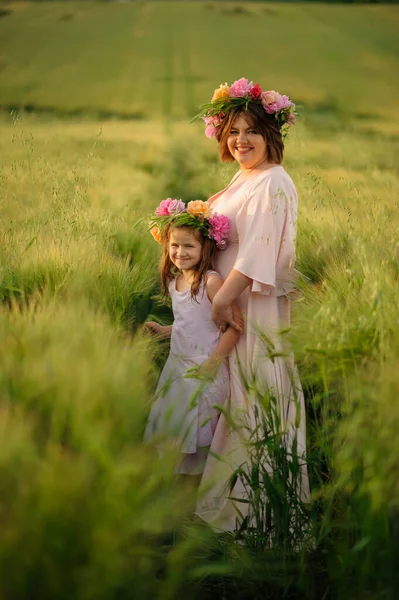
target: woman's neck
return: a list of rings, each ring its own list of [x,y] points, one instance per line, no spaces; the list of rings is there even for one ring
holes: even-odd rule
[[[263,160],[250,168],[240,167],[241,172],[240,175],[243,179],[246,179],[253,175],[255,175],[274,167],[281,165],[274,163],[268,162],[267,160]]]

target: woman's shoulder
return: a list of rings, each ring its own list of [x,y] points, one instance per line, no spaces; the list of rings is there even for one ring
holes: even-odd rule
[[[290,195],[288,196],[296,195],[296,189],[293,181],[282,165],[278,165],[264,171],[254,178],[250,189],[250,193],[267,193],[273,195],[278,194],[279,192]]]
[[[258,175],[254,179],[254,185],[260,185],[282,182],[287,183],[294,185],[291,178],[285,169],[282,165],[277,165],[265,170]]]

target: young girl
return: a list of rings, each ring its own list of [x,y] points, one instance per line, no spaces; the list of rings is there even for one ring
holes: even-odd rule
[[[182,455],[175,469],[178,474],[201,475],[219,415],[216,405],[224,405],[229,395],[229,379],[227,367],[224,360],[233,349],[240,335],[238,329],[243,327],[237,306],[235,312],[237,329],[230,327],[223,333],[216,327],[211,318],[212,300],[223,283],[222,277],[212,269],[212,260],[217,246],[224,249],[230,220],[222,215],[213,214],[207,202],[198,201],[189,202],[186,206],[182,201],[169,199],[161,202],[152,221],[151,233],[156,240],[164,245],[160,268],[163,293],[171,296],[174,321],[172,326],[163,326],[152,321],[145,323],[145,329],[162,338],[171,337],[170,353],[160,377],[156,392],[156,399],[152,407],[144,438],[145,442],[152,441],[160,447],[164,439],[177,444]],[[190,377],[189,369],[199,377]]]

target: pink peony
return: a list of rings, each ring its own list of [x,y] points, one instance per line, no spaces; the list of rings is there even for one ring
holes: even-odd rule
[[[173,200],[169,203],[168,208],[168,213],[169,215],[176,214],[183,212],[186,208],[186,206],[184,202],[180,200]]]
[[[202,118],[206,125],[205,132],[206,136],[209,138],[215,137],[217,129],[221,121],[221,117],[219,115],[215,115],[213,116],[206,116],[202,117]]]
[[[276,102],[277,108],[277,110],[280,110],[290,108],[291,106],[295,106],[293,102],[291,101],[287,95],[283,95],[278,98]]]
[[[272,114],[295,106],[293,102],[289,98],[287,95],[281,95],[276,93],[275,101],[270,104],[264,106],[265,111],[269,114]]]
[[[252,88],[254,87],[253,82],[248,82],[247,78],[241,78],[233,83],[230,89],[229,93],[230,97],[244,97],[251,92]]]
[[[212,138],[215,137],[216,133],[216,128],[212,125],[210,124],[206,126],[205,130],[205,134],[208,138]]]
[[[276,101],[276,99],[278,94],[273,90],[269,90],[262,93],[261,97],[263,105],[271,104]]]
[[[251,97],[255,100],[261,97],[262,93],[262,90],[259,84],[255,84],[250,91],[250,93]]]
[[[222,250],[226,245],[226,239],[230,230],[230,219],[226,216],[218,213],[214,213],[213,217],[208,219],[210,226],[209,235],[214,239],[217,244]]]
[[[174,199],[169,198],[161,201],[155,212],[156,216],[169,216],[169,206],[173,200]]]

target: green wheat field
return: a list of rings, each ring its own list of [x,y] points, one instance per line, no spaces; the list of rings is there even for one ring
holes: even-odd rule
[[[1,599],[80,600],[281,600],[395,600],[399,589],[397,558],[399,550],[399,174],[398,163],[399,137],[399,10],[394,6],[297,3],[169,2],[64,2],[0,2],[0,522],[0,595]],[[192,497],[190,491],[174,484],[171,455],[158,460],[141,442],[151,397],[167,348],[143,336],[142,323],[150,317],[169,324],[171,310],[160,302],[157,269],[159,249],[146,232],[146,217],[162,198],[205,199],[229,181],[235,166],[219,164],[215,140],[206,140],[201,123],[189,121],[218,85],[244,76],[291,96],[300,106],[301,118],[287,139],[285,163],[299,193],[298,268],[305,275],[302,295],[295,305],[290,336],[306,395],[308,416],[308,456],[313,495],[307,511],[312,544],[290,547],[293,532],[284,525],[289,510],[277,482],[272,500],[274,544],[258,528],[244,529],[239,540],[209,530],[186,516]],[[262,483],[252,474],[254,497]]]

